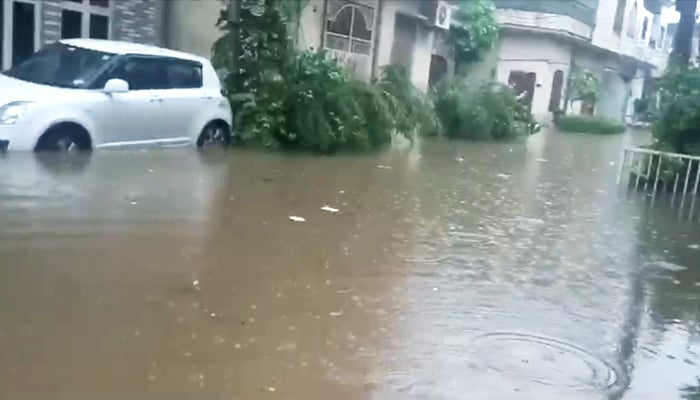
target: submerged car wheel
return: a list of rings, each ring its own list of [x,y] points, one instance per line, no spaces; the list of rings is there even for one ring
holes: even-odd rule
[[[41,152],[50,152],[71,153],[90,150],[91,144],[89,135],[81,126],[73,124],[63,124],[51,128],[45,133],[41,137],[37,143],[34,151]]]
[[[231,141],[231,132],[228,124],[222,121],[212,121],[205,126],[200,135],[197,141],[197,147],[201,148],[212,147],[225,147],[229,145]]]

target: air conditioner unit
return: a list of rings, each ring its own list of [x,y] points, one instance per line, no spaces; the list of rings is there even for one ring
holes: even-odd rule
[[[450,28],[451,20],[451,15],[453,10],[453,6],[448,3],[444,1],[437,1],[437,3],[435,11],[435,15],[433,23],[435,27],[447,30]]]

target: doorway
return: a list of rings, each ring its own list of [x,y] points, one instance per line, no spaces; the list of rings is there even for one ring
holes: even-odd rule
[[[552,82],[552,88],[550,96],[549,111],[552,112],[556,112],[560,110],[561,104],[562,91],[563,83],[563,71],[557,70],[554,74]]]
[[[531,112],[536,80],[536,74],[532,72],[518,71],[511,71],[508,79],[508,83],[513,89],[516,95],[521,102],[527,106],[529,111]]]
[[[447,74],[448,70],[448,64],[446,59],[442,56],[433,54],[431,57],[431,61],[429,75],[429,87],[435,87],[439,82],[443,80]]]
[[[9,68],[22,62],[32,55],[40,46],[40,13],[41,1],[37,0],[0,0],[0,69],[4,70]]]

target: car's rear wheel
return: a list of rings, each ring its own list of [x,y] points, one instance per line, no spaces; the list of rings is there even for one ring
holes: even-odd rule
[[[227,147],[231,142],[231,130],[228,124],[223,121],[217,120],[209,123],[204,127],[197,141],[197,147],[201,148],[216,147]]]
[[[41,136],[35,148],[36,152],[48,152],[75,153],[81,151],[87,151],[91,149],[91,143],[89,135],[81,126],[73,124],[62,124],[51,128]]]

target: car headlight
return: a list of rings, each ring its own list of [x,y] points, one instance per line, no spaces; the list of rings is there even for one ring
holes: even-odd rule
[[[25,101],[9,102],[1,107],[0,108],[0,125],[11,125],[16,123],[18,119],[22,116],[33,103]]]

